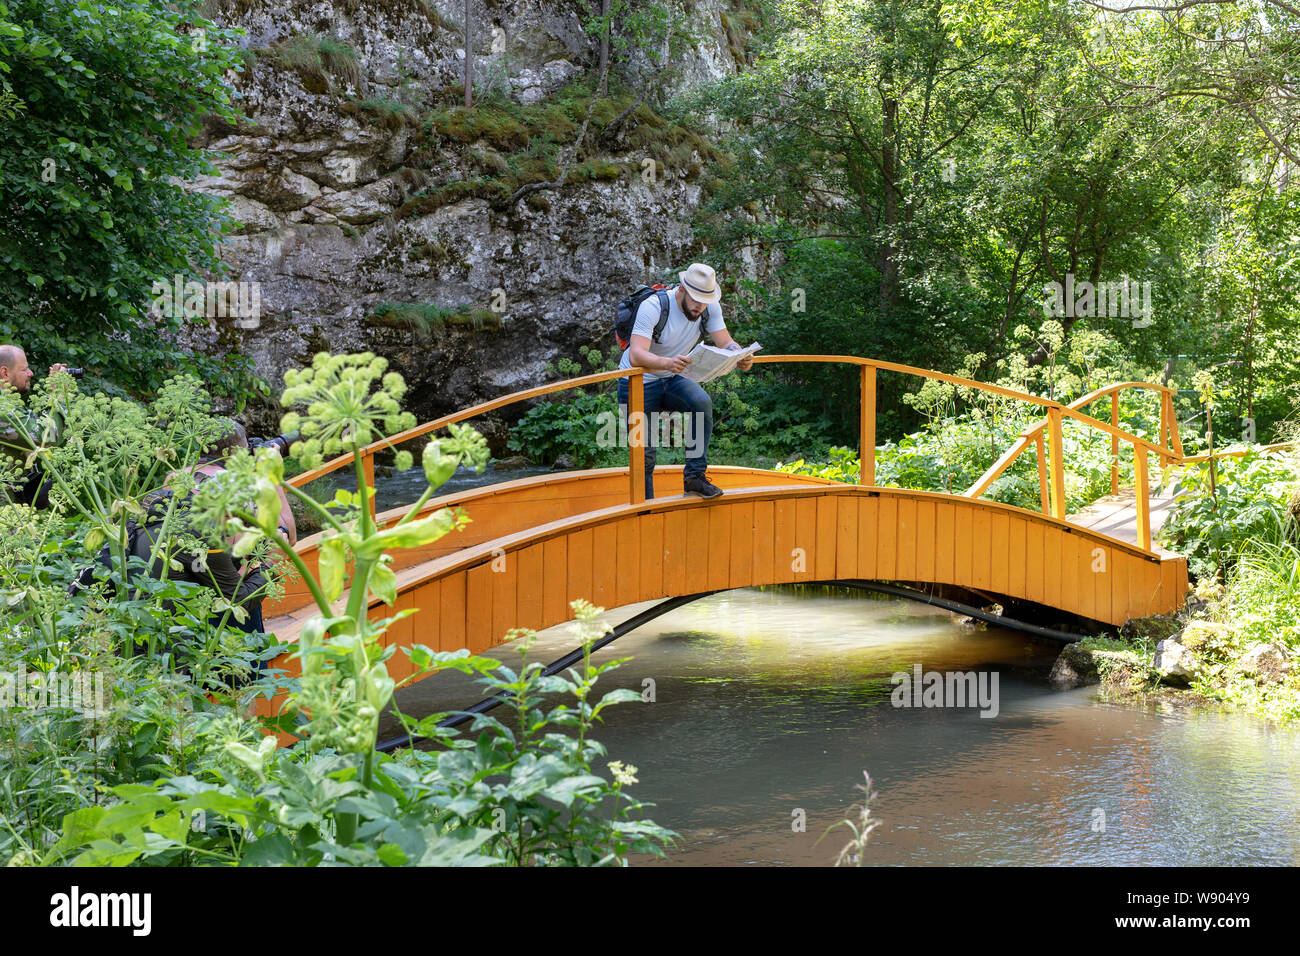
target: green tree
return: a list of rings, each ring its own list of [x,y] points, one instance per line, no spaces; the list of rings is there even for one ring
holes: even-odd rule
[[[159,319],[148,316],[154,282],[220,268],[214,249],[221,222],[219,199],[186,188],[186,183],[213,169],[205,153],[188,142],[208,116],[233,119],[225,72],[236,67],[231,35],[191,11],[177,10],[157,0],[120,0],[111,4],[80,0],[0,0],[0,76],[22,108],[0,112],[0,313],[0,339],[23,343],[36,357],[90,366],[127,385],[156,386],[179,353],[167,344],[166,334],[186,321],[178,309]]]

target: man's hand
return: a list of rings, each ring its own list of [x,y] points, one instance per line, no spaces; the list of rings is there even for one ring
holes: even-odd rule
[[[68,366],[64,363],[58,363],[49,367],[49,374],[53,375],[57,373],[66,371]]]
[[[664,368],[666,370],[678,374],[684,371],[691,361],[688,356],[684,354],[666,358]]]
[[[746,356],[738,362],[736,368],[742,371],[747,371],[752,367],[753,361],[752,354]],[[732,339],[725,347],[729,351],[741,351],[741,346]]]

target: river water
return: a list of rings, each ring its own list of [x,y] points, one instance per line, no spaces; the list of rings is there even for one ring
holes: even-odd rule
[[[645,814],[681,835],[666,861],[634,860],[653,865],[829,865],[850,835],[845,827],[825,833],[860,801],[864,769],[871,774],[875,791],[867,865],[946,865],[1024,864],[1247,865],[1300,863],[1300,730],[1271,728],[1252,718],[1215,712],[1184,713],[1103,702],[1094,687],[1055,693],[1044,679],[1057,647],[1006,629],[971,627],[945,611],[907,601],[847,592],[745,589],[716,595],[668,613],[596,653],[595,660],[632,659],[603,678],[599,688],[627,687],[655,700],[614,706],[594,735],[614,758],[637,767],[636,797],[657,804]],[[916,663],[925,671],[997,673],[997,716],[981,717],[979,707],[898,707],[891,702],[893,673],[912,673]],[[417,715],[467,706],[482,695],[459,675],[438,675],[399,693],[402,709]],[[565,626],[542,632],[529,658],[550,661],[574,645]],[[650,605],[638,605],[606,615],[613,624]],[[500,648],[491,655],[517,665],[517,652]]]

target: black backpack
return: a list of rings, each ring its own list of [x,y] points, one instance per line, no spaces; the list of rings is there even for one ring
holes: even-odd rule
[[[126,555],[128,559],[133,556],[148,562],[152,556],[153,540],[143,533],[145,527],[161,526],[174,493],[169,489],[163,488],[145,494],[139,502],[144,512],[142,520],[130,519],[127,524],[127,536]],[[96,556],[92,564],[82,568],[67,590],[69,598],[94,584],[96,567],[111,569],[113,565],[112,548],[106,544]],[[191,571],[199,556],[186,553],[178,552],[171,556],[181,562],[183,568]],[[156,576],[161,573],[160,561],[156,561],[147,573]],[[138,575],[135,571],[128,574],[128,584],[132,584]],[[197,580],[182,572],[181,580]],[[199,482],[208,476],[196,475]]]
[[[621,351],[626,351],[630,344],[630,339],[639,307],[652,294],[658,294],[661,308],[660,316],[653,331],[652,341],[658,343],[669,316],[670,305],[666,286],[662,284],[647,286],[643,284],[618,304],[615,328],[616,340]]]

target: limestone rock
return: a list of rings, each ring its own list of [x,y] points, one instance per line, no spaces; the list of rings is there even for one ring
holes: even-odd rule
[[[493,469],[502,471],[507,470],[516,470],[528,467],[530,463],[524,456],[513,456],[512,457],[494,461],[492,464]]]
[[[281,220],[264,205],[246,197],[236,195],[231,197],[228,212],[240,225],[236,230],[236,235],[278,229]]]
[[[1166,639],[1157,644],[1154,662],[1154,666],[1160,673],[1163,679],[1170,683],[1187,684],[1196,674],[1199,669],[1199,663],[1193,653],[1182,644],[1172,639]]]
[[[540,70],[524,69],[510,81],[520,101],[525,104],[539,103],[548,94],[563,87],[571,79],[582,72],[582,68],[564,59],[559,59],[546,62]]]
[[[1195,620],[1188,623],[1175,639],[1189,650],[1198,653],[1202,652],[1213,643],[1226,643],[1230,638],[1233,630],[1230,625],[1201,620]]]
[[[320,188],[314,181],[287,168],[274,172],[270,172],[249,182],[239,191],[243,194],[257,200],[272,211],[285,213],[300,209],[310,204],[322,194]]]
[[[361,188],[319,197],[314,204],[315,207],[333,215],[339,220],[352,224],[361,224],[373,222],[392,209],[399,197],[395,186],[390,180],[379,180]]]
[[[541,381],[546,366],[586,345],[610,346],[612,307],[638,283],[660,278],[664,269],[703,257],[691,225],[704,196],[698,183],[678,174],[647,184],[638,176],[576,182],[540,195],[546,203],[499,211],[478,195],[397,217],[398,206],[454,181],[478,175],[468,153],[476,144],[428,139],[417,122],[384,122],[382,111],[360,105],[368,98],[402,104],[418,118],[449,102],[446,89],[462,83],[461,1],[243,0],[212,5],[214,20],[245,30],[251,70],[239,76],[241,119],[205,121],[202,136],[218,172],[191,187],[230,199],[239,227],[218,250],[231,272],[260,283],[264,302],[293,303],[278,311],[265,310],[258,329],[185,329],[182,347],[224,354],[234,349],[250,359],[257,374],[272,382],[319,351],[374,351],[387,357],[408,382],[407,406],[423,420]],[[544,0],[472,1],[479,35],[475,58],[480,81],[518,100],[543,102],[594,62],[598,45],[583,29],[575,10]],[[737,72],[719,16],[733,0],[700,0],[683,10],[681,27],[691,38],[662,91],[664,99]],[[368,320],[382,302],[493,309],[498,289],[506,295],[500,329],[463,326],[438,330],[422,339],[418,329],[384,327]],[[343,69],[309,81],[276,54],[286,44],[327,34],[354,51],[357,78]],[[641,49],[619,57],[637,90],[661,69]],[[493,441],[522,409],[475,421]],[[778,253],[747,262],[746,278],[761,278],[781,261]],[[280,409],[249,406],[250,424],[274,428]],[[605,142],[598,158],[621,166],[641,162]],[[503,35],[505,50],[490,49]]]
[[[1254,676],[1262,682],[1279,682],[1291,671],[1291,662],[1285,649],[1275,643],[1258,643],[1250,647],[1237,659],[1236,664],[1244,673]]]

